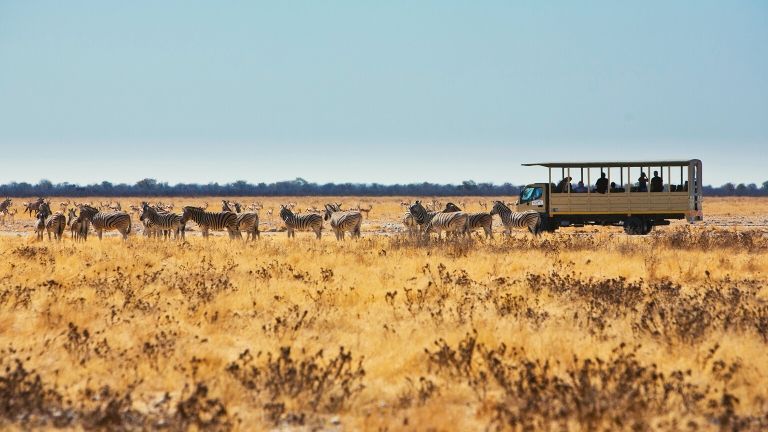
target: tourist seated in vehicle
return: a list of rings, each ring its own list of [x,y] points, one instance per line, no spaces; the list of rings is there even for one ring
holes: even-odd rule
[[[641,176],[638,179],[638,186],[637,191],[640,192],[647,192],[648,190],[648,178],[646,174],[647,173],[641,172]]]
[[[596,185],[596,192],[603,194],[605,194],[608,188],[608,180],[605,173],[601,171],[601,177],[597,180]]]
[[[622,187],[617,187],[616,183],[615,182],[611,182],[610,185],[610,192],[613,193],[618,193],[625,192],[625,189]]]
[[[654,171],[653,173],[654,175],[651,180],[650,183],[651,188],[651,192],[663,192],[663,179],[658,175],[658,171]]]
[[[585,193],[587,192],[587,188],[585,186],[583,181],[579,181],[577,185],[574,188],[573,186],[572,192],[579,193]]]
[[[568,187],[572,178],[568,176],[568,177],[563,178],[558,184],[555,189],[556,194],[557,193],[564,193],[568,191],[569,187]]]

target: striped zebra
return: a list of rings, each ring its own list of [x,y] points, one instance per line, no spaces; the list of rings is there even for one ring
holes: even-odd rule
[[[58,242],[63,238],[63,234],[65,230],[66,226],[66,216],[60,212],[56,212],[47,219],[46,224],[46,229],[47,233],[50,241],[52,232],[54,237]]]
[[[84,204],[80,209],[80,213],[77,220],[82,223],[91,224],[98,235],[100,241],[104,231],[117,230],[122,236],[123,240],[127,240],[128,235],[131,231],[131,223],[130,214],[123,212],[102,212],[95,208]]]
[[[514,212],[501,201],[494,201],[490,215],[498,214],[504,227],[504,231],[506,235],[511,235],[511,228],[528,228],[531,233],[535,235],[539,235],[542,229],[541,224],[541,218],[539,213],[535,211]]]
[[[280,216],[285,224],[289,238],[295,238],[295,230],[308,231],[310,230],[315,232],[317,239],[321,239],[321,234],[323,223],[323,219],[321,215],[315,213],[301,214],[294,214],[286,205],[281,205]]]
[[[491,213],[481,212],[473,212],[471,213],[467,213],[468,218],[467,223],[467,233],[471,233],[478,229],[483,229],[487,238],[493,238],[492,225],[493,221]],[[461,209],[452,203],[446,203],[446,211],[461,211]]]
[[[419,225],[423,225],[423,233],[427,238],[432,231],[438,232],[438,238],[441,238],[442,231],[446,231],[446,233],[460,234],[466,234],[467,219],[467,214],[460,211],[452,211],[452,208],[447,206],[445,210],[441,212],[429,212],[421,205],[420,201],[416,201],[416,203],[410,207],[410,211]]]
[[[9,209],[12,202],[11,198],[6,197],[2,203],[0,203],[0,213],[7,213],[8,209]]]
[[[40,206],[45,203],[45,200],[41,197],[39,197],[36,201],[29,203],[23,203],[24,207],[25,207],[24,211],[25,213],[29,213],[30,217],[34,212],[39,212]]]
[[[259,217],[258,213],[254,212],[245,212],[237,215],[237,226],[240,233],[245,232],[246,234],[246,240],[253,240],[260,237],[259,224]]]
[[[39,206],[38,210],[36,214],[37,221],[35,225],[35,229],[36,237],[38,241],[42,241],[46,226],[46,219],[50,214],[50,209],[43,205],[44,206]]]
[[[345,235],[345,231],[348,231],[352,237],[360,238],[361,232],[362,214],[358,211],[342,211],[338,205],[334,204],[325,204],[325,210],[324,221],[330,221],[331,227],[335,234],[337,240],[344,240]]]
[[[87,236],[87,230],[88,226],[86,221],[79,221],[75,209],[69,209],[68,213],[68,218],[67,225],[69,226],[71,234],[73,241],[85,240]]]
[[[208,238],[210,230],[218,231],[227,230],[229,235],[230,240],[241,237],[237,227],[237,217],[235,213],[225,211],[223,212],[207,212],[203,209],[199,207],[185,206],[183,212],[181,219],[181,224],[184,225],[191,219],[200,227],[204,238]]]
[[[250,212],[240,213],[241,207],[239,203],[233,202],[229,202],[226,200],[222,200],[222,211],[227,211],[232,212],[232,206],[235,206],[237,217],[237,224],[241,237],[244,230],[246,233],[246,240],[253,240],[258,237],[260,237],[259,224],[259,217],[257,212]]]
[[[142,212],[140,218],[142,222],[149,222],[144,226],[154,230],[161,230],[166,237],[166,233],[173,232],[175,240],[180,237],[184,240],[184,227],[181,221],[182,217],[178,214],[158,211],[147,203],[145,201],[142,205]],[[167,237],[170,238],[170,234]]]

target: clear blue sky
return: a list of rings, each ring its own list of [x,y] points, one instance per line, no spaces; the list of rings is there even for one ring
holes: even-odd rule
[[[768,3],[764,1],[521,2],[385,1],[374,2],[296,1],[259,2],[253,1],[0,1],[0,181],[133,182],[148,176],[171,182],[275,181],[300,177],[319,182],[459,182],[463,180],[522,183],[544,178],[544,170],[520,167],[520,163],[543,160],[702,158],[705,164],[704,183],[761,182],[768,178]]]

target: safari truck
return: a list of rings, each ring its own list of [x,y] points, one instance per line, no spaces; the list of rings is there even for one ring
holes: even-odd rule
[[[696,159],[686,160],[619,162],[559,162],[527,163],[522,166],[541,166],[548,169],[548,182],[528,184],[521,192],[515,207],[518,212],[532,210],[541,213],[543,228],[551,232],[561,227],[592,225],[622,226],[628,235],[644,235],[650,233],[655,225],[670,225],[670,220],[685,219],[690,223],[703,220],[702,201],[702,162]]]

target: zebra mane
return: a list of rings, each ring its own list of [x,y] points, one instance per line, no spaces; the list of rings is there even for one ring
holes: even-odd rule
[[[501,201],[494,201],[494,207],[498,207],[502,210],[506,211],[511,212],[511,209],[505,204]]]

